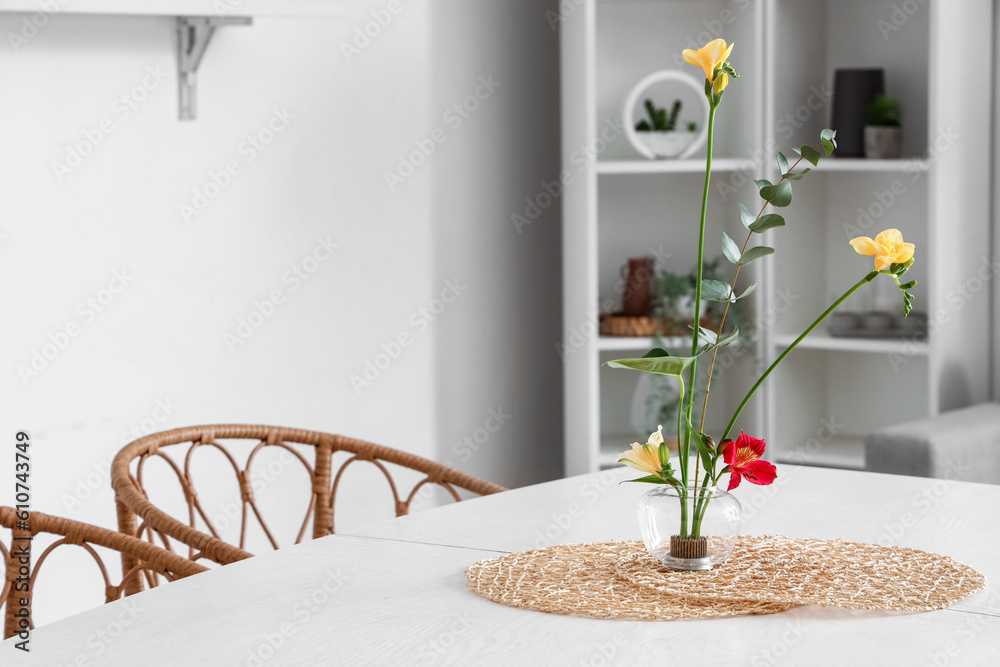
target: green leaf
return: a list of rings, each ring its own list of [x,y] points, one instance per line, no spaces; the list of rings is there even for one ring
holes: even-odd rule
[[[706,472],[710,472],[714,473],[714,465],[713,454],[707,445],[708,436],[696,430],[691,421],[691,415],[686,412],[685,417],[689,431],[693,436]]]
[[[763,216],[754,223],[750,225],[749,229],[754,232],[761,233],[769,229],[786,225],[785,224],[785,220],[781,215],[775,214],[768,214]]]
[[[789,172],[782,175],[784,179],[792,181],[800,180],[807,174],[812,170],[810,168],[806,168],[806,169],[800,172],[795,173]]]
[[[653,348],[641,358],[649,358],[670,357],[669,353],[665,350],[661,348]]]
[[[702,295],[704,299],[712,301],[727,302],[733,302],[736,300],[733,296],[729,284],[716,280],[702,280]]]
[[[757,216],[752,213],[746,206],[741,203],[739,205],[741,215],[741,219],[742,223],[745,227],[749,229],[750,225],[755,221]]]
[[[758,246],[749,249],[742,255],[738,262],[740,265],[744,265],[770,254],[774,253],[774,249],[766,246]]]
[[[641,478],[629,480],[624,480],[623,483],[631,482],[644,483],[663,484],[664,480],[658,476],[654,475],[651,475]]]
[[[718,341],[718,334],[714,331],[710,329],[703,327],[699,327],[699,337],[710,345],[716,345]]]
[[[773,187],[772,183],[766,179],[758,179],[753,182],[758,186],[760,191],[763,191],[763,189],[769,187]]]
[[[820,135],[822,144],[825,152],[827,156],[831,155],[838,145],[835,139],[836,135],[836,131],[829,129],[822,130]]]
[[[744,292],[737,297],[737,300],[741,299],[753,293],[757,287],[758,283],[754,282],[749,286],[747,288]]]
[[[760,196],[771,204],[777,207],[784,207],[790,205],[792,198],[792,191],[791,184],[787,182],[782,182],[776,185],[769,185],[761,188],[760,192]]]
[[[621,368],[671,376],[680,376],[695,361],[696,357],[684,357],[668,356],[648,357],[626,358],[609,361],[604,364],[612,368]]]
[[[789,172],[789,164],[787,158],[783,154],[779,152],[776,157],[777,164],[781,173]]]
[[[798,147],[798,151],[801,156],[815,166],[818,166],[818,163],[821,157],[819,153],[813,148],[807,145]]]
[[[735,264],[739,263],[741,251],[738,245],[730,238],[726,232],[722,232],[722,250],[727,259],[731,262]]]
[[[716,345],[718,347],[723,347],[731,344],[737,340],[739,336],[739,331],[738,327],[734,327],[733,332],[717,340]]]

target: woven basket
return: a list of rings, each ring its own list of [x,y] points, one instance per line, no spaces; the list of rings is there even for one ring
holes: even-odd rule
[[[602,317],[600,324],[599,331],[601,335],[610,336],[635,337],[652,337],[659,326],[661,335],[667,336],[690,335],[693,319],[670,319],[645,316],[627,316],[615,313]],[[718,325],[707,318],[702,318],[701,325],[706,328],[716,330]]]

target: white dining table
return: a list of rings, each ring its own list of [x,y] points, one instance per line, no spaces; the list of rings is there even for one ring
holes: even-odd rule
[[[12,639],[0,644],[0,665],[29,665],[137,667],[211,665],[257,667],[280,665],[558,665],[597,667],[604,665],[785,665],[986,666],[1000,663],[1000,486],[784,465],[774,486],[758,487],[745,483],[734,492],[744,506],[743,532],[899,545],[948,555],[985,573],[989,588],[944,610],[921,613],[878,612],[800,606],[772,615],[677,621],[610,620],[543,613],[500,605],[475,595],[466,582],[464,570],[479,560],[555,544],[640,539],[634,507],[648,485],[619,483],[633,471],[618,469],[550,482],[437,508],[275,551],[153,589],[35,629],[30,656],[14,649]]]

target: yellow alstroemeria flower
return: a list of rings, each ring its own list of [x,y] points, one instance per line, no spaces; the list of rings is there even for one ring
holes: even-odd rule
[[[729,77],[725,72],[721,72],[720,81],[716,83],[716,72],[723,62],[727,61],[733,49],[734,44],[727,45],[724,39],[719,38],[714,40],[697,50],[685,49],[682,53],[684,60],[690,64],[701,67],[704,71],[708,81],[713,83],[713,90],[716,95],[727,86]]]
[[[645,444],[635,443],[631,444],[632,449],[621,454],[618,461],[641,472],[649,474],[658,474],[663,467],[659,458],[659,446],[663,443],[662,426],[659,426],[656,432],[652,433]]]
[[[905,243],[898,229],[887,229],[879,234],[874,240],[868,237],[856,237],[849,242],[857,253],[863,255],[875,256],[875,270],[880,271],[885,269],[894,263],[902,264],[910,260],[914,256],[915,245],[911,243]]]

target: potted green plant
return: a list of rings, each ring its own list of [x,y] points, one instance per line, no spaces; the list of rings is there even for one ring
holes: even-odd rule
[[[680,100],[675,100],[669,112],[666,108],[657,107],[651,99],[645,99],[644,104],[648,118],[640,121],[634,126],[639,138],[658,158],[672,158],[681,154],[695,139],[698,128],[697,122],[689,121],[683,123],[683,129],[678,129],[681,125],[679,117],[683,105]]]
[[[865,143],[865,157],[871,159],[898,159],[902,157],[902,107],[899,100],[883,95],[879,95],[866,110]]]

